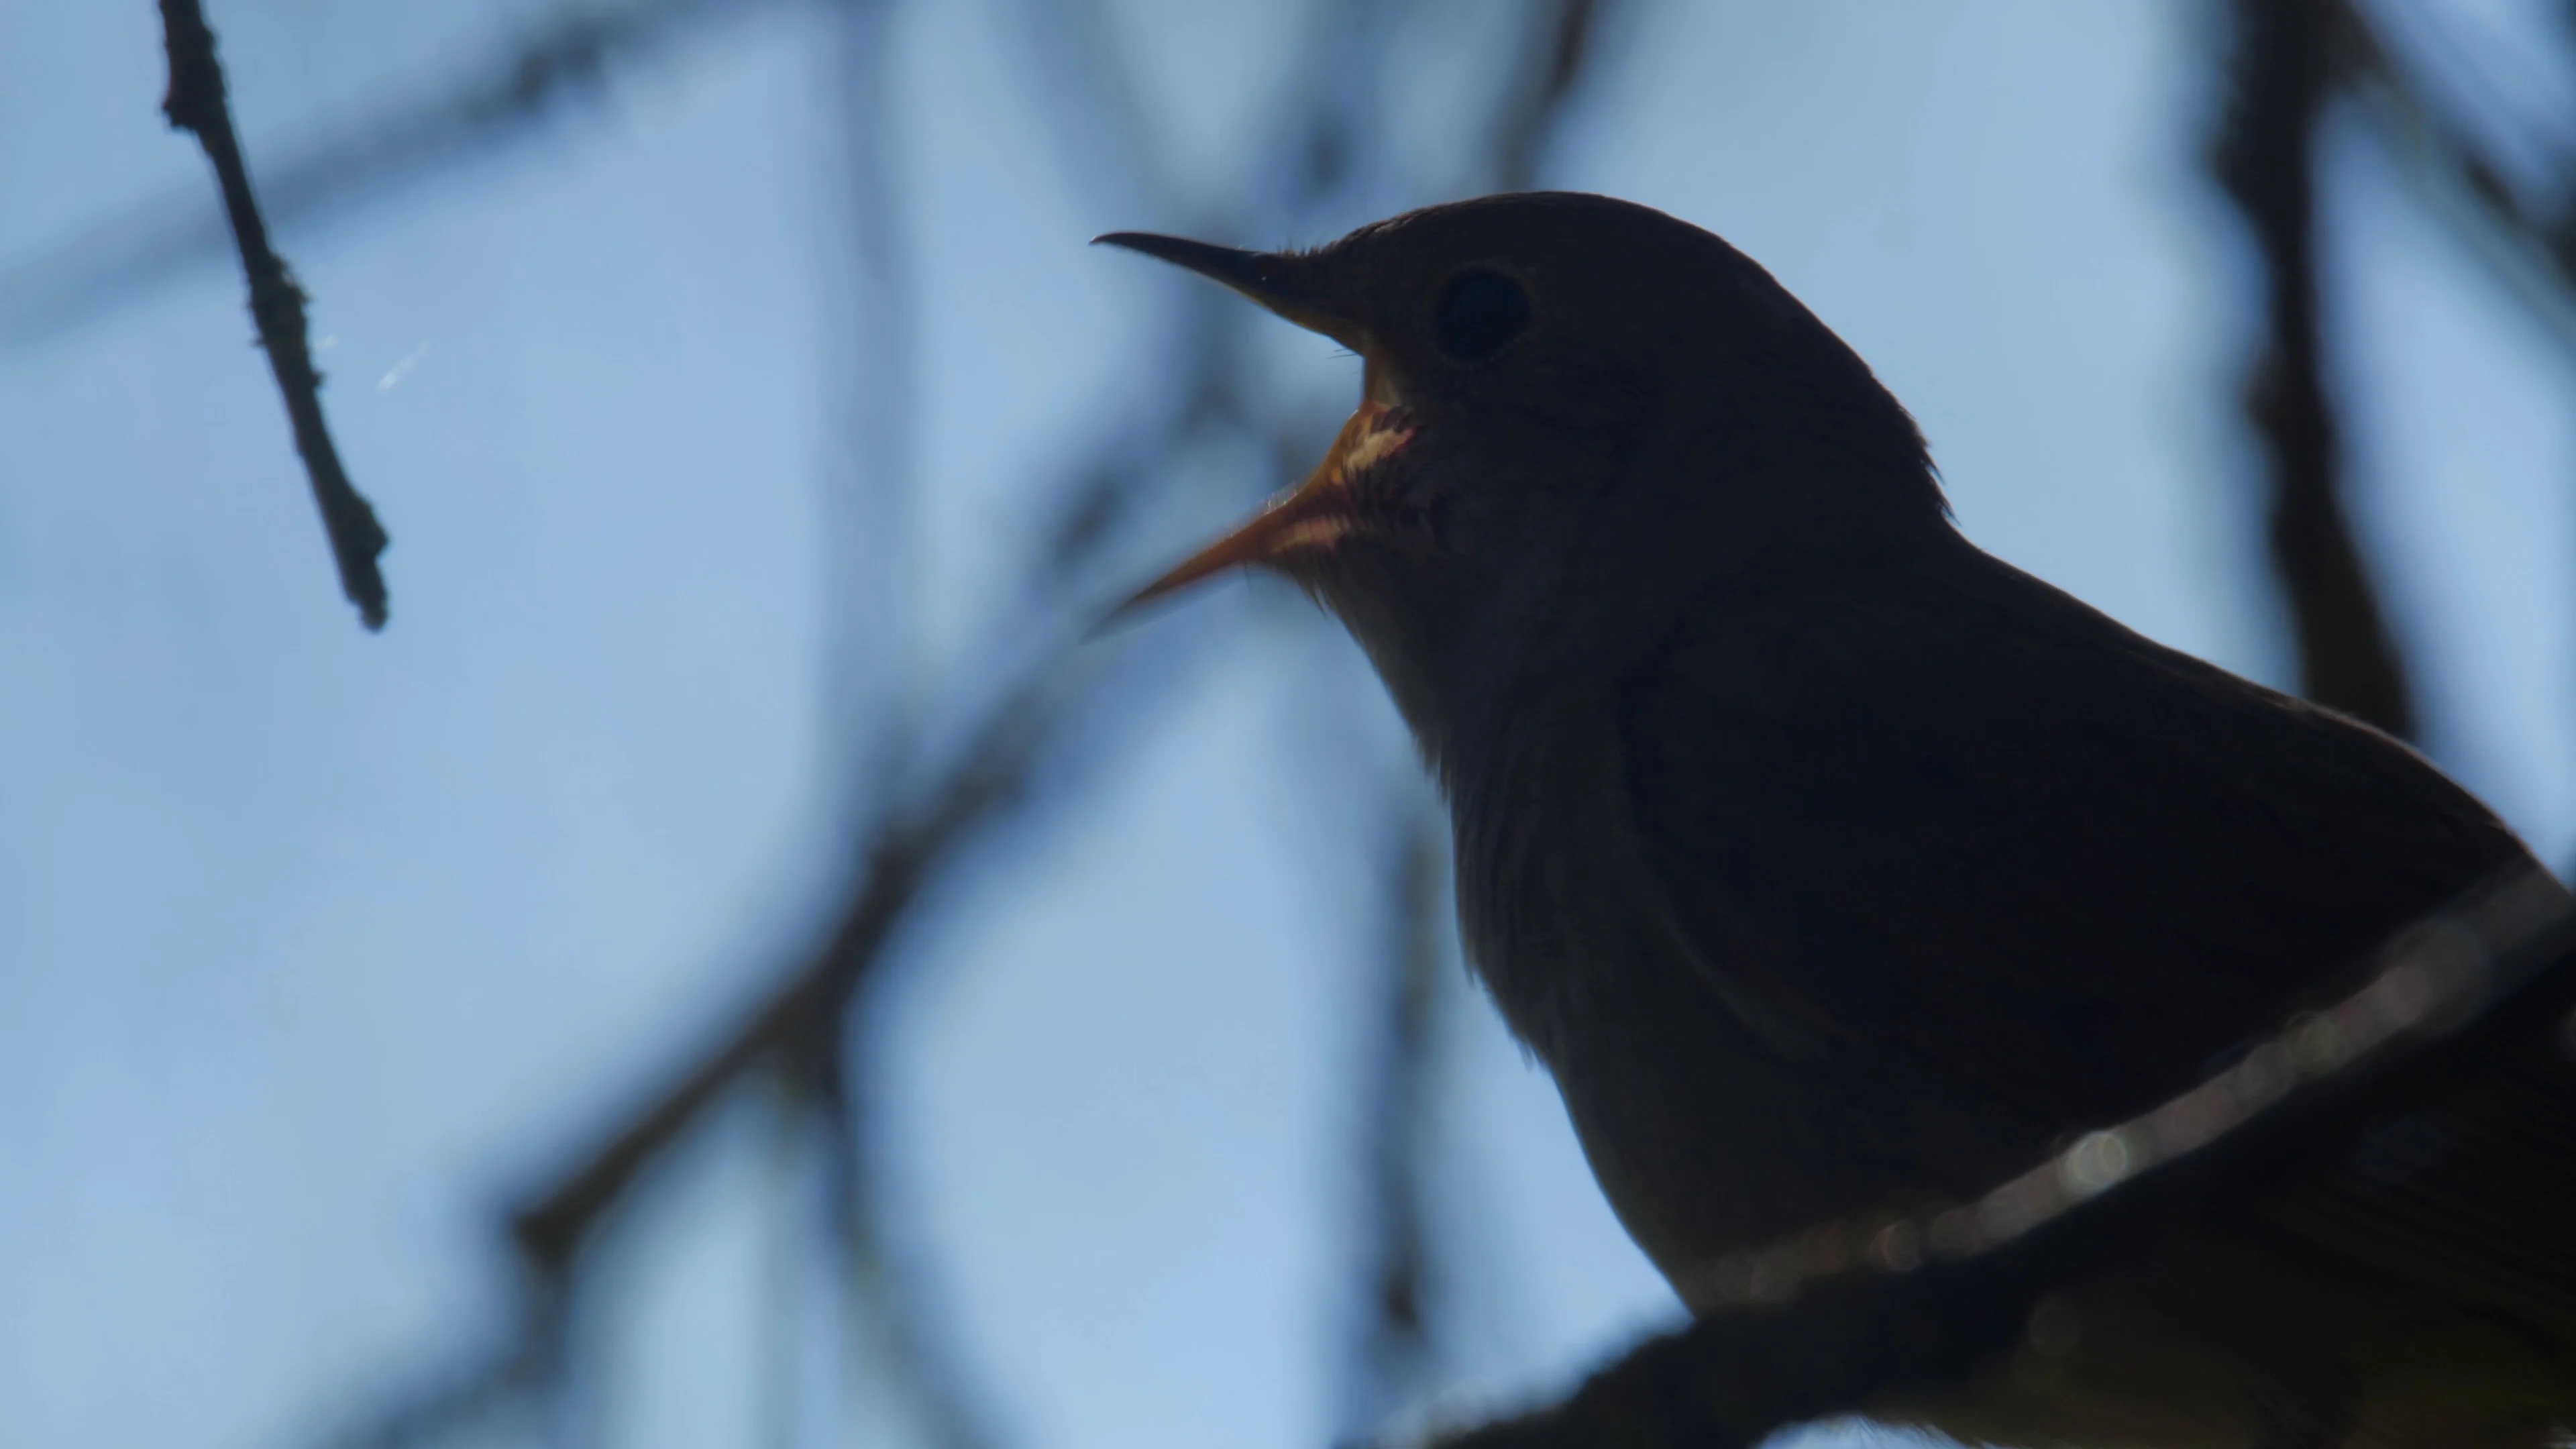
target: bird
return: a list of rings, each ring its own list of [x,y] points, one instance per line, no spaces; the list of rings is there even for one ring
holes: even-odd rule
[[[1396,215],[1312,250],[1252,251],[1144,232],[1098,238],[1206,277],[1359,355],[1362,399],[1311,477],[1135,594],[1132,609],[1238,567],[1283,575],[1343,622],[1390,693],[1449,809],[1464,954],[1513,1033],[1552,1075],[1594,1176],[1625,1229],[1694,1313],[1713,1312],[1708,1265],[1812,1225],[1893,1203],[1969,1200],[2073,1139],[2182,1093],[2293,1017],[2349,993],[2382,939],[2499,877],[2541,868],[2489,808],[2389,734],[2159,644],[1977,547],[1958,528],[1919,426],[1862,359],[1757,263],[1702,227],[1622,199],[1545,191],[1480,197]],[[2479,1225],[2388,1208],[2367,1230],[2177,1231],[2154,1259],[2076,1291],[2055,1335],[1968,1380],[1858,1407],[1877,1419],[1997,1443],[2174,1446],[2540,1445],[2576,1423],[2576,1095],[2562,1089],[2505,1153],[2517,1187]]]

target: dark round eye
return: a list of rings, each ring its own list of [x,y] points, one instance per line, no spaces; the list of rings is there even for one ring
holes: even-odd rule
[[[1461,271],[1444,284],[1435,305],[1435,339],[1440,350],[1455,362],[1473,363],[1488,359],[1527,328],[1531,318],[1530,298],[1517,280],[1488,268],[1476,267]]]

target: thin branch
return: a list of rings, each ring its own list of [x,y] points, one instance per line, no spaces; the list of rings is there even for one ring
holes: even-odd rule
[[[265,215],[288,229],[403,193],[464,165],[497,156],[581,99],[597,92],[615,65],[633,64],[701,22],[747,18],[779,7],[783,0],[638,0],[611,11],[576,8],[530,36],[508,45],[448,88],[330,125],[298,151],[263,165]],[[194,205],[172,200],[89,227],[74,241],[0,267],[0,338],[40,336],[69,326],[223,253],[226,235]]]
[[[163,108],[173,128],[194,132],[217,175],[229,223],[248,280],[250,308],[292,424],[293,434],[335,557],[343,590],[370,630],[381,629],[387,619],[388,594],[376,561],[389,541],[371,506],[348,479],[327,427],[319,396],[321,378],[310,357],[304,294],[270,244],[231,119],[214,37],[197,0],[160,0],[170,77]]]
[[[2339,494],[2340,442],[2323,372],[2314,228],[2314,143],[2330,80],[2328,0],[2234,0],[2230,101],[2210,165],[2255,237],[2267,273],[2269,333],[2265,351],[2246,385],[2244,405],[2267,450],[2272,481],[2269,544],[2290,609],[2304,695],[2405,737],[2416,725],[2404,670],[2372,590]]]

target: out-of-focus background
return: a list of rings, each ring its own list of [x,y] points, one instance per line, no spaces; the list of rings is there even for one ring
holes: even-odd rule
[[[2575,23],[2557,3],[1532,0],[458,0],[436,5],[214,0],[234,109],[276,238],[306,286],[339,450],[391,530],[392,624],[368,635],[337,592],[200,151],[161,122],[162,34],[150,4],[0,5],[0,1445],[905,1445],[937,1449],[1298,1449],[1527,1403],[1678,1313],[1597,1199],[1546,1078],[1511,1045],[1455,958],[1439,823],[1379,688],[1336,627],[1282,587],[1234,581],[1112,638],[1082,642],[1105,603],[1316,458],[1357,391],[1357,362],[1182,274],[1083,243],[1114,227],[1299,245],[1423,202],[1530,185],[1615,192],[1715,229],[1764,263],[1861,351],[1922,420],[1968,534],[2162,640],[2404,729],[2561,863],[2576,845]]]

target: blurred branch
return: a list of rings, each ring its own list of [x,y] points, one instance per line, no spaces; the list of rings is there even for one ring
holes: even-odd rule
[[[376,561],[389,541],[371,506],[350,482],[329,433],[319,396],[321,377],[311,361],[304,294],[270,243],[232,122],[214,36],[197,0],[160,0],[170,77],[163,108],[173,128],[193,132],[216,172],[229,225],[248,281],[250,310],[291,421],[294,438],[332,547],[343,589],[370,630],[382,629],[387,617],[387,591]]]
[[[824,1166],[834,1244],[867,1360],[880,1367],[902,1394],[935,1449],[992,1449],[998,1439],[986,1423],[981,1406],[990,1400],[968,1387],[961,1356],[949,1350],[930,1302],[919,1291],[908,1291],[907,1275],[888,1248],[881,1209],[881,1195],[853,1052],[842,1048],[820,1062],[812,1101],[827,1139]]]
[[[1017,32],[1025,42],[1024,55],[1061,122],[1053,130],[1069,160],[1101,198],[1117,208],[1137,207],[1150,216],[1171,216],[1179,210],[1181,190],[1174,168],[1141,104],[1141,90],[1119,41],[1114,19],[1098,0],[1019,0]]]
[[[872,977],[894,935],[935,877],[1024,801],[1042,760],[1055,760],[1047,781],[1060,791],[1070,776],[1070,760],[1050,753],[1082,708],[1112,694],[1104,680],[1112,652],[1087,648],[1046,660],[1027,674],[949,751],[909,807],[892,813],[872,832],[831,926],[818,946],[733,1027],[720,1034],[511,1217],[511,1233],[532,1281],[529,1314],[479,1372],[442,1382],[353,1442],[368,1444],[410,1442],[411,1424],[455,1424],[487,1403],[541,1386],[562,1355],[530,1347],[560,1344],[560,1332],[549,1312],[576,1279],[582,1247],[649,1171],[726,1093],[768,1069],[796,1072],[812,1094],[823,1080],[801,1066],[840,1052],[855,998]],[[929,1376],[906,1385],[950,1449],[973,1449],[988,1441],[954,1391],[960,1377],[914,1323],[892,1322],[897,1362]],[[1156,447],[1129,464],[1107,462],[1079,471],[1075,497],[1134,493],[1139,476],[1199,430],[1195,414],[1176,418]],[[826,1164],[846,1211],[872,1214],[873,1180],[861,1155]],[[1080,572],[1078,555],[1104,545],[1102,533],[1061,536],[1031,573],[1060,582]],[[859,1254],[848,1261],[862,1275],[881,1262],[872,1215],[844,1219],[837,1230]],[[857,1129],[830,1096],[809,1098],[858,1152]],[[891,1279],[861,1280],[862,1312],[887,1312],[893,1300],[876,1296]],[[1240,406],[1240,399],[1212,382],[1211,406]],[[1028,619],[1015,616],[1000,633],[1028,631]],[[1061,594],[1032,594],[1061,609]],[[846,1104],[848,1087],[824,1082]]]
[[[2505,284],[2568,345],[2576,348],[2576,205],[2576,170],[2562,154],[2555,196],[2535,197],[2518,190],[2461,118],[2447,110],[2408,69],[2364,7],[2343,2],[2337,9],[2337,51],[2344,82],[2356,95],[2393,156],[2433,202],[2433,211],[2453,223]],[[2427,13],[2421,23],[2440,24],[2439,13]]]
[[[849,997],[879,961],[889,937],[928,880],[1022,791],[1043,743],[1099,672],[1086,660],[1048,670],[1016,689],[915,807],[886,822],[867,851],[846,905],[824,942],[778,989],[515,1216],[511,1227],[530,1275],[527,1308],[499,1347],[469,1372],[449,1378],[381,1415],[366,1430],[334,1442],[362,1445],[406,1444],[445,1432],[548,1383],[562,1358],[562,1305],[575,1281],[581,1247],[644,1174],[726,1092],[764,1068],[790,1069],[833,1053]]]
[[[1594,52],[1603,12],[1610,7],[1604,0],[1556,0],[1552,7],[1535,7],[1523,29],[1523,45],[1514,69],[1514,84],[1488,128],[1497,191],[1523,191],[1533,187],[1541,151],[1558,126]]]
[[[1100,696],[1105,651],[1082,648],[1036,666],[951,749],[913,807],[893,813],[874,832],[832,927],[819,947],[733,1028],[722,1034],[512,1218],[512,1235],[539,1281],[557,1281],[569,1273],[584,1241],[645,1173],[727,1090],[764,1067],[836,1048],[855,999],[927,884],[1025,796],[1034,768],[1083,704]],[[1068,520],[1106,516],[1216,417],[1256,427],[1229,371],[1200,356],[1184,369],[1196,384],[1149,445],[1078,469],[1064,495]],[[998,640],[1027,633],[1031,614],[1064,608],[1062,590],[1108,547],[1105,527],[1060,527],[1029,570],[1030,591],[994,630]],[[911,1384],[949,1444],[972,1447],[983,1441],[969,1414],[939,1407],[956,1373],[942,1366],[929,1382]],[[845,1221],[854,1272],[878,1261],[872,1215]],[[831,1169],[845,1175],[856,1211],[872,1212],[864,1158],[854,1157]],[[895,1323],[899,1356],[920,1366],[943,1363],[911,1326]],[[876,1314],[885,1302],[863,1295],[862,1310]],[[1068,773],[1060,758],[1050,780],[1060,788]],[[1201,350],[1217,351],[1221,339],[1210,333]]]
[[[266,215],[289,227],[405,192],[459,166],[490,157],[533,132],[572,99],[596,91],[613,65],[641,58],[700,21],[751,16],[778,6],[783,0],[636,0],[616,10],[575,10],[497,55],[466,78],[435,95],[319,129],[322,140],[267,166]],[[110,305],[222,254],[224,234],[194,206],[165,204],[94,226],[74,243],[0,267],[0,337],[39,335],[77,323]]]
[[[816,1128],[809,1109],[811,1069],[791,1062],[772,1074],[767,1116],[766,1209],[772,1216],[763,1225],[762,1299],[753,1358],[758,1376],[759,1426],[754,1439],[770,1449],[797,1449],[803,1438],[804,1382],[799,1348],[806,1325],[803,1313],[814,1224],[811,1164]]]
[[[850,896],[824,945],[744,1020],[703,1053],[613,1135],[514,1218],[514,1236],[531,1259],[541,1265],[564,1262],[599,1215],[625,1192],[641,1169],[680,1136],[731,1081],[810,1031],[829,1032],[927,877],[1023,787],[1031,761],[1089,682],[1097,654],[1081,652],[1045,664],[986,715],[985,722],[951,757],[956,761],[911,811],[897,812],[877,833]],[[1206,331],[1175,364],[1190,385],[1149,446],[1078,471],[1044,556],[1025,572],[1031,591],[1022,604],[1061,607],[1061,588],[1078,577],[1106,544],[1105,523],[1171,453],[1219,418],[1286,448],[1255,415],[1224,359],[1223,335]],[[996,633],[1025,632],[1025,607],[1008,610]]]
[[[1044,670],[1015,689],[974,734],[952,767],[910,807],[890,817],[867,847],[852,890],[820,947],[750,1014],[714,1042],[622,1126],[513,1217],[512,1234],[526,1257],[545,1270],[565,1265],[602,1214],[622,1197],[643,1169],[676,1141],[725,1090],[754,1067],[834,1033],[852,993],[882,958],[885,945],[929,879],[1026,787],[1032,762],[1059,722],[1099,674],[1094,660],[1081,657]]]
[[[827,725],[867,786],[884,787],[909,748],[922,686],[915,649],[916,439],[919,331],[913,300],[916,284],[901,204],[892,0],[841,0],[829,18],[833,62],[828,82],[838,163],[833,177],[848,235],[849,267],[824,279],[846,320],[828,331],[834,369],[829,409],[837,454],[821,489]]]
[[[439,1442],[491,1424],[514,1411],[525,1411],[534,1395],[558,1380],[567,1336],[569,1278],[554,1274],[526,1286],[527,1300],[512,1328],[493,1346],[455,1371],[365,1417],[358,1425],[325,1441],[335,1449],[397,1449]]]
[[[1427,1315],[1432,1273],[1422,1177],[1436,1086],[1432,1057],[1449,900],[1444,884],[1446,815],[1418,791],[1404,793],[1395,809],[1396,869],[1388,901],[1384,1020],[1377,1059],[1362,1085],[1369,1126],[1364,1138],[1368,1209],[1361,1231],[1369,1285],[1367,1321],[1362,1326],[1345,1424],[1363,1432],[1385,1421],[1428,1376],[1433,1346]]]
[[[2323,374],[2314,229],[2314,143],[2330,80],[2331,0],[2232,0],[2233,50],[2229,62],[2228,103],[2210,165],[2245,219],[2262,255],[2268,293],[2268,342],[2245,387],[2244,406],[2267,451],[2272,482],[2269,540],[2273,562],[2286,594],[2299,654],[2301,693],[2405,738],[2416,726],[2404,671],[2367,576],[2339,494],[2340,444]]]
[[[846,1037],[889,943],[932,880],[983,834],[1012,816],[1077,710],[1108,698],[1097,648],[1052,656],[1067,600],[1115,555],[1132,508],[1190,447],[1216,432],[1245,438],[1286,478],[1312,449],[1307,427],[1259,407],[1244,378],[1238,341],[1252,314],[1199,291],[1175,287],[1183,309],[1154,423],[1141,435],[1114,442],[1048,492],[1056,522],[987,630],[993,648],[964,655],[1015,680],[967,729],[919,736],[896,777],[914,781],[873,830],[825,937],[737,1022],[713,1038],[513,1216],[512,1234],[537,1283],[562,1284],[573,1278],[584,1242],[710,1106],[749,1076],[777,1067],[799,1072],[808,1105],[832,1125],[835,1145],[826,1166],[840,1242],[876,1361],[891,1365],[936,1436],[953,1449],[974,1449],[990,1440],[919,1303],[903,1294],[882,1239],[878,1192]],[[1368,27],[1324,26],[1324,43],[1269,153],[1290,183],[1284,203],[1293,216],[1313,207],[1338,176],[1303,159],[1349,151],[1356,116],[1339,91],[1342,49],[1363,43]],[[1525,156],[1574,80],[1593,3],[1543,10],[1553,61],[1517,104],[1534,110],[1495,129]],[[1094,27],[1100,65],[1071,66],[1051,93],[1062,107],[1132,105],[1132,97],[1090,93],[1119,87],[1113,32],[1098,12],[1070,12],[1059,24]],[[1139,116],[1114,124],[1082,123],[1094,178],[1113,176],[1130,162],[1160,177],[1159,158],[1117,151],[1149,140]],[[1419,1074],[1423,1003],[1399,1024],[1411,1073]],[[950,679],[944,693],[968,701],[992,686],[989,678]],[[1405,1278],[1419,1275],[1419,1221],[1407,1233]],[[646,5],[636,13],[692,13],[698,5]],[[517,1358],[503,1357],[494,1371],[520,1382]],[[1419,928],[1428,933],[1438,912],[1416,903]],[[1429,872],[1436,859],[1436,837],[1415,867]],[[796,1063],[834,1062],[829,1080]],[[862,237],[891,217],[861,216]],[[1402,1212],[1419,1216],[1408,1185]]]

